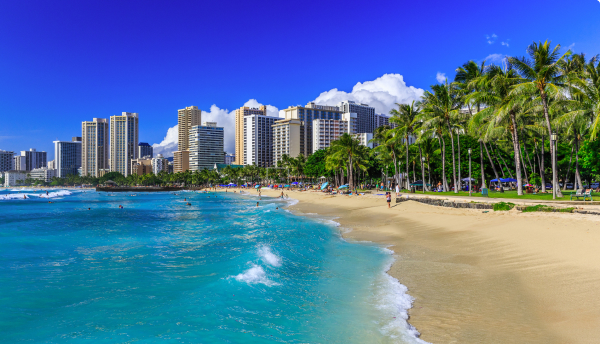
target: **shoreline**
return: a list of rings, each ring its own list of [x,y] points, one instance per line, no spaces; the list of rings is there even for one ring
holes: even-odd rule
[[[539,343],[593,343],[600,334],[600,303],[596,296],[600,283],[600,254],[597,249],[600,244],[600,217],[592,215],[551,213],[483,212],[479,210],[437,207],[410,201],[395,204],[388,210],[383,196],[332,196],[314,192],[291,191],[283,191],[298,202],[287,208],[302,215],[311,214],[335,218],[342,227],[351,231],[339,231],[343,237],[355,241],[369,241],[394,251],[395,260],[387,273],[408,288],[408,293],[414,300],[407,322],[421,333],[420,339],[432,343],[505,343],[516,342]],[[264,196],[278,197],[282,190],[261,189]]]

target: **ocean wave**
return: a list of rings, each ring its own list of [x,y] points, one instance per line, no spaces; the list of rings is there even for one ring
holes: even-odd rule
[[[383,312],[388,320],[382,322],[381,330],[383,334],[392,338],[401,338],[404,342],[408,343],[429,344],[419,338],[420,334],[417,329],[408,322],[409,318],[408,311],[412,306],[414,298],[408,294],[408,288],[397,279],[388,274],[390,268],[394,261],[392,258],[378,279],[377,287],[375,295],[376,307]],[[389,249],[384,250],[391,251]]]
[[[258,253],[261,258],[267,263],[272,266],[277,267],[281,266],[281,258],[271,252],[271,250],[269,246],[262,246],[258,249]]]
[[[53,198],[71,195],[72,192],[65,190],[60,190],[58,191],[51,192],[47,195],[44,193],[34,194],[36,193],[24,193],[12,194],[0,195],[0,200],[16,200],[20,199],[41,198],[49,198],[47,199]]]
[[[252,267],[243,273],[233,276],[236,280],[240,282],[244,282],[248,284],[263,284],[267,286],[279,285],[272,281],[267,278],[266,273],[262,267],[252,263]]]

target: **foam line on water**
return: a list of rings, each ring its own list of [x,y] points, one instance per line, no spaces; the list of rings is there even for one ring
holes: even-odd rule
[[[281,258],[274,254],[272,252],[269,246],[263,245],[258,249],[258,253],[262,260],[272,266],[277,267],[281,266]]]
[[[266,273],[262,267],[252,263],[252,267],[244,272],[235,276],[231,276],[235,279],[240,282],[244,282],[248,284],[263,284],[267,286],[279,285],[272,281],[267,278]]]
[[[44,193],[37,194],[33,193],[22,193],[12,194],[0,195],[0,200],[16,200],[20,199],[41,198],[49,198],[47,199],[53,198],[71,195],[71,192],[66,190],[58,190],[60,191],[51,192],[47,195]]]

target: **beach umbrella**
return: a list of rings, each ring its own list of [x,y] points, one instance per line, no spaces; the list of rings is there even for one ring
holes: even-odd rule
[[[462,181],[464,181],[468,182],[469,180],[469,178],[463,178]],[[471,177],[471,181],[478,181],[476,179],[472,178]]]
[[[284,187],[289,187],[289,185],[284,185]]]
[[[321,190],[325,189],[328,185],[328,182],[326,182],[322,184],[321,189]]]
[[[298,185],[300,183],[296,182],[293,182],[290,184],[294,185]]]
[[[534,185],[530,184],[525,184],[524,186],[528,187],[532,187]]]
[[[261,186],[260,185],[256,185],[255,188],[260,188]]]
[[[338,188],[339,189],[348,188],[348,185],[343,185]]]

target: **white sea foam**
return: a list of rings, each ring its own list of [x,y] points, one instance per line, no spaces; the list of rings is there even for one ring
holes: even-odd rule
[[[269,246],[262,246],[258,249],[258,253],[261,258],[267,263],[272,266],[277,267],[281,266],[281,259],[277,255],[273,254]]]
[[[241,282],[245,282],[249,284],[263,284],[267,286],[277,285],[277,283],[271,281],[267,278],[266,273],[262,267],[254,264],[252,264],[252,267],[244,272],[244,273],[233,276],[236,280]]]
[[[408,320],[409,318],[408,311],[411,307],[414,300],[408,293],[408,288],[399,282],[398,280],[387,273],[395,260],[391,259],[385,269],[378,278],[376,285],[375,295],[374,295],[377,308],[382,311],[385,316],[385,320],[380,323],[382,333],[387,336],[394,339],[400,339],[406,343],[417,343],[422,344],[427,343],[419,338],[420,334],[415,327],[409,324]],[[384,249],[388,253],[393,251],[388,249]]]
[[[46,193],[24,193],[10,194],[0,195],[0,200],[16,200],[20,199],[41,198],[53,198],[71,195],[72,191],[61,190],[50,192],[47,196]]]

